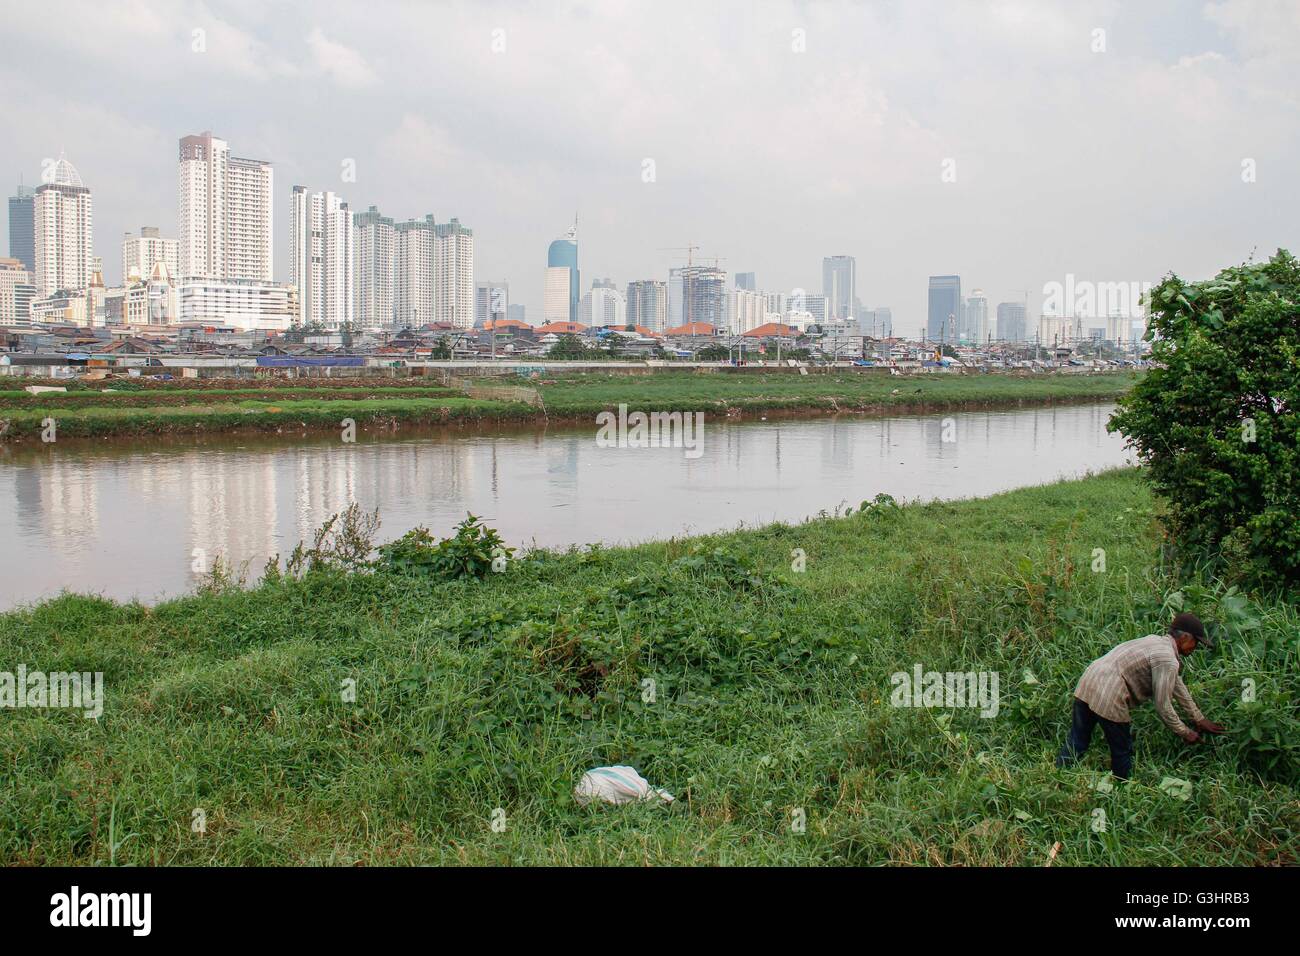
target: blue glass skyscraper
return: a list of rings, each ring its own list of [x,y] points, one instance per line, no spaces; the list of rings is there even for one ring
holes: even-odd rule
[[[963,303],[960,277],[954,275],[930,276],[929,283],[926,335],[929,340],[954,344],[957,340],[958,324],[961,320]]]
[[[578,251],[576,235],[576,219],[575,224],[563,237],[552,242],[548,251],[548,269],[564,268],[569,270],[569,285],[568,322],[578,322],[580,294],[580,274],[578,266]]]

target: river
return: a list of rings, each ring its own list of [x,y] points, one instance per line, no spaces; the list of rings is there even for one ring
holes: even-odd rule
[[[870,418],[788,419],[727,424],[706,420],[698,457],[682,448],[598,447],[596,427],[402,431],[343,442],[340,435],[72,440],[0,448],[0,609],[31,602],[64,589],[151,601],[186,592],[198,582],[195,564],[209,567],[216,554],[255,577],[270,554],[286,555],[329,516],[353,502],[381,510],[383,541],[421,524],[441,536],[469,511],[483,517],[513,545],[615,544],[804,518],[886,493],[904,501],[977,497],[1121,465],[1132,459],[1121,438],[1104,430],[1113,405],[1093,404],[1020,410]]]

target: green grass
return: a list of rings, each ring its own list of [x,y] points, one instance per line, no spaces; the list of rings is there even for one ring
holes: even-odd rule
[[[1291,603],[1200,597],[1205,611],[1259,624],[1235,630],[1212,657],[1195,656],[1186,679],[1201,707],[1235,734],[1191,748],[1163,729],[1149,705],[1138,709],[1135,779],[1101,794],[1105,749],[1099,737],[1078,770],[1056,771],[1051,761],[1067,729],[1071,691],[1084,666],[1115,643],[1159,629],[1178,581],[1152,569],[1160,542],[1151,499],[1136,472],[1119,472],[979,500],[893,508],[627,549],[591,548],[521,557],[488,579],[448,583],[327,570],[244,590],[224,585],[152,608],[72,594],[0,617],[0,668],[104,671],[106,710],[99,724],[66,711],[0,711],[0,864],[1042,864],[1055,841],[1064,845],[1055,865],[1230,865],[1295,863],[1300,806],[1293,764],[1258,776],[1251,733],[1276,717],[1293,740],[1300,729],[1300,615]],[[1000,714],[890,707],[890,675],[919,663],[932,670],[997,670],[1002,677]],[[625,762],[679,797],[672,806],[577,807],[570,792],[586,768]],[[1166,775],[1192,782],[1185,803],[1159,789]],[[1261,705],[1239,703],[1244,678],[1256,681]],[[206,834],[191,832],[193,809],[206,811]],[[1106,549],[1106,572],[1091,572],[1094,548]],[[346,678],[356,679],[356,703],[340,699]],[[496,807],[507,813],[505,833],[490,828]],[[806,552],[806,572],[791,570],[794,548]],[[791,832],[794,809],[806,814],[806,833]],[[1091,829],[1097,807],[1109,818],[1106,833]],[[643,701],[644,680],[657,682],[654,703]]]
[[[1104,401],[1119,398],[1138,378],[1135,372],[1088,375],[929,374],[908,376],[845,372],[803,375],[784,373],[699,373],[672,371],[633,376],[600,373],[576,374],[545,380],[539,387],[551,416],[591,415],[625,401],[630,408],[651,411],[777,411],[781,410],[870,411],[972,407],[1054,402]]]

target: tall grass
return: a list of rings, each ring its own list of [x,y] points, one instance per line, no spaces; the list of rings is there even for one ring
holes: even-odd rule
[[[72,594],[0,617],[2,667],[103,671],[109,692],[99,723],[63,711],[0,711],[0,862],[40,864],[460,864],[1042,864],[1055,841],[1064,845],[1055,865],[1232,865],[1294,863],[1300,806],[1293,762],[1265,770],[1250,732],[1273,714],[1294,737],[1300,696],[1300,613],[1284,599],[1241,599],[1212,582],[1178,581],[1158,569],[1160,536],[1152,502],[1136,472],[1118,472],[979,500],[893,508],[886,501],[846,515],[624,549],[590,548],[522,555],[503,573],[461,582],[325,570],[242,589],[219,579],[201,593],[151,608]],[[1052,759],[1067,729],[1071,692],[1085,664],[1117,642],[1162,628],[1177,593],[1232,626],[1213,655],[1192,657],[1186,680],[1204,711],[1235,729],[1231,736],[1190,748],[1164,729],[1149,706],[1137,710],[1135,778],[1104,792],[1105,748],[1099,738],[1076,770],[1056,771]],[[995,670],[1001,675],[1001,712],[891,707],[889,675],[920,663],[928,670]],[[570,791],[586,768],[625,762],[679,797],[671,806],[577,807]],[[1186,802],[1160,789],[1165,776],[1192,782]],[[1254,680],[1259,701],[1242,703],[1244,679]],[[196,807],[206,811],[206,833],[191,830]],[[130,841],[110,847],[109,819]],[[505,832],[491,829],[494,809],[506,811]],[[1092,571],[1095,548],[1105,549],[1106,571]],[[795,548],[806,554],[806,571],[791,568]],[[1094,808],[1105,809],[1108,827],[1096,832]],[[342,699],[346,679],[355,680],[356,702]]]

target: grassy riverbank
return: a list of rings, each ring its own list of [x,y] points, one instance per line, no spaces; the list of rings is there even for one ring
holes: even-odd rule
[[[1160,542],[1152,501],[1135,472],[1120,472],[980,500],[898,508],[882,503],[843,517],[642,546],[519,556],[504,573],[453,583],[327,569],[245,590],[223,585],[151,608],[71,595],[0,617],[0,669],[104,671],[108,697],[99,723],[65,711],[0,711],[0,864],[586,863],[629,864],[1041,864],[1059,840],[1058,865],[1296,864],[1300,803],[1293,763],[1263,771],[1275,735],[1294,759],[1300,680],[1300,615],[1294,605],[1204,593],[1152,570]],[[1149,706],[1136,711],[1136,777],[1105,792],[1101,735],[1078,770],[1056,772],[1051,759],[1066,730],[1070,693],[1085,663],[1118,641],[1151,632],[1165,620],[1181,586],[1188,604],[1231,625],[1217,653],[1192,658],[1186,682],[1204,710],[1235,733],[1193,748],[1164,731]],[[998,671],[1000,712],[892,707],[890,675],[919,663],[927,670]],[[679,798],[672,806],[577,807],[570,792],[586,768],[625,762]],[[1167,776],[1191,782],[1185,799],[1160,787]],[[1241,703],[1244,679],[1256,683],[1258,703]],[[792,550],[806,553],[806,571],[791,569]],[[505,810],[505,832],[492,831],[494,809]],[[346,680],[355,680],[355,703],[340,698]],[[206,816],[205,833],[191,830],[196,808]],[[1105,548],[1105,571],[1094,573],[1095,549]],[[800,810],[807,830],[791,830]]]
[[[702,411],[730,415],[785,411],[890,413],[896,411],[1002,407],[1059,402],[1113,401],[1126,392],[1138,378],[1137,372],[1088,375],[1066,374],[1023,376],[1000,374],[925,374],[898,376],[842,371],[804,376],[785,373],[704,374],[670,371],[632,377],[594,373],[558,376],[544,381],[539,387],[550,415],[564,417],[589,416],[622,403],[646,411]]]
[[[301,380],[205,385],[172,383],[114,391],[79,386],[74,392],[33,395],[11,389],[0,391],[0,440],[39,440],[48,418],[55,420],[58,436],[93,436],[338,429],[343,418],[352,418],[360,430],[469,421],[515,421],[590,422],[598,412],[624,404],[647,411],[696,411],[732,418],[764,414],[887,413],[1011,407],[1041,404],[1115,400],[1137,380],[1135,374],[1014,376],[1008,375],[923,375],[900,377],[845,372],[804,376],[783,373],[707,374],[658,370],[647,375],[567,374],[536,381],[494,377],[490,383],[534,385],[542,395],[545,411],[517,401],[467,397],[457,391],[420,380]],[[122,387],[107,381],[101,388]]]
[[[394,429],[404,425],[430,425],[477,421],[529,421],[534,411],[526,405],[475,399],[454,395],[448,397],[350,400],[320,397],[270,401],[219,401],[209,404],[186,404],[177,406],[125,407],[104,406],[11,411],[0,409],[0,424],[8,423],[7,439],[39,441],[46,420],[54,419],[57,437],[103,437],[258,431],[340,430],[344,419],[352,419],[359,429]]]

